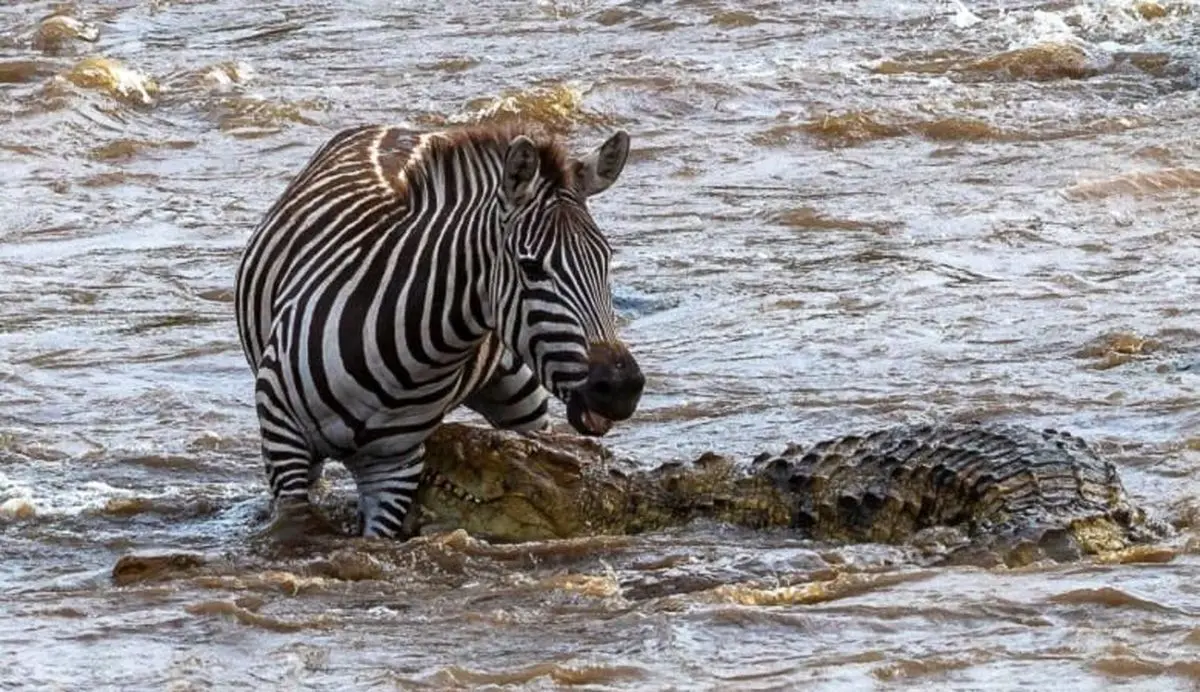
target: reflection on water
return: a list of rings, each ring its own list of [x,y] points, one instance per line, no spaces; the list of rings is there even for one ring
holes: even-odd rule
[[[12,2],[0,6],[0,213],[0,614],[0,685],[40,688],[466,688],[478,686],[760,689],[851,686],[1038,688],[1057,678],[1080,688],[1189,689],[1198,683],[1195,514],[1197,298],[1197,9],[1192,2],[753,2],[326,3],[308,2]],[[1180,545],[1111,562],[1004,570],[918,568],[904,548],[829,545],[708,525],[644,536],[493,547],[457,533],[395,545],[331,538],[290,553],[256,540],[265,508],[250,387],[230,312],[234,266],[253,224],[315,147],[340,127],[376,120],[431,126],[519,116],[541,118],[583,148],[617,125],[631,130],[635,149],[623,181],[594,205],[614,244],[617,303],[629,338],[650,378],[641,414],[608,441],[649,464],[715,449],[737,455],[903,420],[1003,419],[1075,430],[1118,461],[1132,494],[1186,528]]]

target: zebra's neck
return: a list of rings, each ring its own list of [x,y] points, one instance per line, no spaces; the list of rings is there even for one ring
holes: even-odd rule
[[[439,370],[461,366],[491,332],[499,330],[500,315],[509,314],[506,308],[516,300],[516,265],[504,250],[499,191],[504,155],[492,145],[468,143],[449,149],[429,147],[428,136],[420,138],[403,170],[399,171],[407,203],[406,218],[393,230],[397,243],[395,278],[404,297],[396,306],[397,323],[412,322],[412,315],[420,315],[419,323],[430,327],[425,335],[407,334],[409,344],[414,337],[422,340],[428,364]]]

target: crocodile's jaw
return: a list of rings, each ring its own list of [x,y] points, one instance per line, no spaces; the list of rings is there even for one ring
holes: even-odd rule
[[[504,493],[495,497],[482,497],[450,477],[434,471],[425,474],[416,498],[417,523],[421,533],[439,532],[460,529],[480,538],[497,542],[520,542],[549,540],[578,534],[578,517],[563,514],[559,502],[550,507],[542,507],[516,491]]]
[[[796,502],[769,479],[752,477],[730,460],[709,454],[690,464],[667,464],[645,472],[616,464],[601,447],[578,438],[557,436],[550,442],[459,424],[446,424],[426,442],[426,473],[417,496],[420,531],[463,529],[476,536],[496,541],[521,542],[588,535],[637,533],[681,525],[702,517],[755,528],[792,525]]]
[[[418,491],[416,507],[422,513],[417,522],[424,531],[463,529],[474,535],[496,541],[513,542],[543,540],[592,534],[624,532],[630,487],[620,474],[609,475],[610,453],[593,440],[577,436],[548,433],[526,435],[449,422],[439,427],[425,442],[425,473]]]

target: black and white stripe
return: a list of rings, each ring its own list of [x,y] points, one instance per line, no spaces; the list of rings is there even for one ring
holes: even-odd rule
[[[586,157],[570,159],[556,142],[529,127],[480,128],[425,134],[383,125],[341,131],[317,151],[255,230],[243,255],[236,282],[236,310],[243,351],[256,376],[256,398],[267,478],[276,502],[304,502],[325,458],[341,459],[356,479],[364,535],[398,536],[422,472],[423,441],[449,411],[464,403],[498,427],[530,432],[546,426],[548,390],[567,403],[569,421],[582,433],[603,434],[610,422],[633,414],[644,382],[635,360],[617,339],[608,276],[611,249],[586,209],[586,198],[607,188],[623,170],[629,137],[620,131]]]

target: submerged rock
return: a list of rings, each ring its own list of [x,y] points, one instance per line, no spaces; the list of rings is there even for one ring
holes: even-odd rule
[[[179,552],[181,553],[144,554],[128,554],[119,558],[112,571],[112,577],[115,584],[123,586],[139,583],[167,581],[192,573],[206,564],[204,556],[194,553]]]

